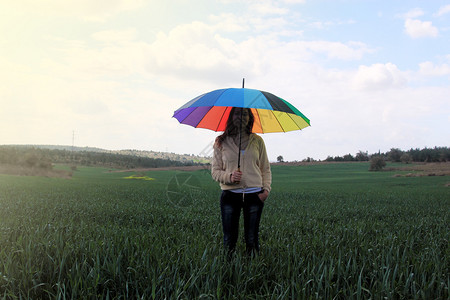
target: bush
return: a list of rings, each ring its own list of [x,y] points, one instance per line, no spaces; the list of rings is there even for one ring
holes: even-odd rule
[[[386,165],[386,163],[383,157],[381,156],[372,156],[370,160],[370,164],[369,171],[379,171],[383,169]]]
[[[412,158],[409,154],[405,153],[400,157],[401,162],[407,164],[411,163],[412,159]]]
[[[27,167],[32,168],[37,166],[39,162],[39,159],[37,155],[33,153],[27,153],[23,159],[23,163],[22,164]]]

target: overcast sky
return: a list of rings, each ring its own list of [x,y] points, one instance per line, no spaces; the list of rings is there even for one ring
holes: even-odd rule
[[[0,1],[0,144],[48,144],[71,145],[74,131],[76,146],[88,146],[109,149],[132,149],[194,154],[208,153],[214,138],[218,133],[179,124],[172,116],[175,110],[196,96],[220,88],[241,87],[242,78],[246,78],[246,87],[270,92],[289,101],[311,120],[311,127],[288,133],[271,133],[263,135],[271,162],[281,154],[285,160],[301,160],[307,157],[318,159],[360,151],[385,152],[392,148],[407,149],[450,145],[450,5],[448,1],[295,0],[152,0],[39,0]]]

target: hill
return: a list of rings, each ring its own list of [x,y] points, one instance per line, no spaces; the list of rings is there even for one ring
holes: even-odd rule
[[[76,170],[78,166],[96,166],[114,169],[162,168],[173,167],[198,166],[209,163],[208,158],[190,155],[180,155],[172,153],[163,153],[150,151],[130,150],[111,151],[98,148],[86,147],[85,148],[79,147],[48,145],[0,145],[0,173],[19,175],[35,175],[53,177],[62,175],[58,173],[54,173],[54,164],[63,164],[71,166],[72,170]],[[65,173],[64,176],[70,176]]]
[[[189,162],[196,163],[209,163],[210,159],[209,157],[206,157],[188,154],[178,154],[170,152],[160,152],[156,151],[136,150],[132,149],[114,150],[110,150],[94,147],[81,147],[65,145],[0,145],[0,147],[32,148],[40,149],[57,150],[62,150],[70,152],[84,152],[103,153],[123,155],[130,156],[134,156],[143,158],[147,158],[168,160],[181,162],[185,163]]]

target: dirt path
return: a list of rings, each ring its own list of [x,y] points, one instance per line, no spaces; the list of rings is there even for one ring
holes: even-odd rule
[[[387,171],[409,171],[412,173],[402,174],[397,174],[393,176],[400,177],[402,176],[407,177],[411,177],[434,176],[450,176],[450,162],[441,162],[439,163],[415,163],[411,165],[406,165],[405,167],[389,168],[384,169]]]
[[[108,172],[137,172],[156,171],[166,171],[170,170],[187,171],[193,171],[205,169],[209,169],[211,167],[206,165],[204,166],[180,166],[170,167],[150,168],[140,168],[121,170],[112,170]]]

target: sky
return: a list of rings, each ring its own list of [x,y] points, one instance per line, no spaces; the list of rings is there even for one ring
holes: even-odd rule
[[[287,161],[303,160],[308,157],[322,160],[330,156],[354,155],[360,151],[371,153],[388,151],[392,148],[408,149],[450,145],[450,5],[449,1],[381,0],[246,0],[39,0],[0,1],[0,144],[74,145],[81,147],[96,147],[111,150],[129,149],[171,152],[181,154],[210,155],[213,140],[220,133],[179,124],[173,116],[174,111],[197,96],[216,89],[241,87],[245,77],[245,87],[270,92],[288,101],[310,119],[312,125],[300,131],[262,134],[270,160],[275,161],[280,154]]]

